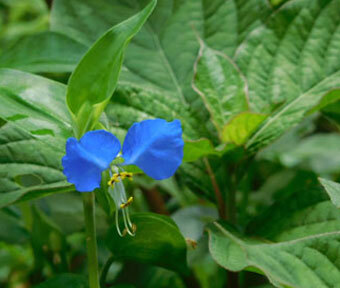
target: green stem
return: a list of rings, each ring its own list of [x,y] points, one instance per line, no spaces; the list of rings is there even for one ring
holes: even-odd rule
[[[228,193],[228,195],[227,199],[228,199],[227,203],[228,207],[227,212],[227,220],[233,224],[236,224],[236,216],[237,218],[236,211],[236,188],[237,190],[236,177],[234,173],[232,176],[231,174],[231,181]]]
[[[83,202],[85,221],[86,232],[86,236],[88,264],[89,284],[89,288],[100,288],[99,283],[98,263],[97,250],[96,236],[95,215],[95,200],[93,191],[88,193],[83,193]]]
[[[107,273],[108,273],[111,266],[114,262],[115,261],[115,257],[114,256],[110,256],[104,266],[102,271],[100,279],[100,283],[101,287],[105,287],[106,283]]]

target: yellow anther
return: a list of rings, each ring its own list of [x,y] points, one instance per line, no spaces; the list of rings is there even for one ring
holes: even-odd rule
[[[126,203],[122,203],[120,206],[120,208],[123,208],[121,209],[128,207],[133,201],[133,197],[131,196],[127,201]]]
[[[115,173],[108,182],[108,183],[109,186],[113,186],[115,184],[113,183],[120,182],[119,175],[119,173]]]
[[[130,179],[131,181],[132,179],[133,173],[129,172],[123,172],[119,173],[115,173],[108,182],[109,187],[110,186],[113,186],[115,183],[120,182],[120,181],[125,179],[126,178]]]
[[[129,172],[122,172],[121,171],[120,176],[122,180],[126,178],[130,179],[131,181],[132,179],[133,173]]]

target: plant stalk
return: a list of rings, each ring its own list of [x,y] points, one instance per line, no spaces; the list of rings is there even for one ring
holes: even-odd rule
[[[209,162],[207,158],[204,158],[203,160],[205,164],[207,171],[214,189],[216,200],[217,201],[219,217],[224,220],[226,219],[225,203],[221,192]]]
[[[99,281],[98,263],[97,250],[96,234],[95,215],[95,199],[94,192],[89,192],[87,193],[83,193],[83,203],[85,220],[86,236],[87,254],[89,281],[89,288],[100,288]]]

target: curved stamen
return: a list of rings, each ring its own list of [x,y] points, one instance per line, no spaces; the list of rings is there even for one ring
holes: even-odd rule
[[[123,235],[120,230],[119,223],[119,216],[118,218],[119,211],[120,210],[116,209],[115,214],[115,220],[117,232],[118,232],[119,236],[123,237]]]
[[[129,207],[133,201],[133,197],[127,198],[124,186],[121,181],[126,178],[131,179],[133,173],[126,172],[122,172],[118,173],[117,168],[116,171],[113,175],[110,172],[111,178],[108,183],[109,187],[109,191],[113,198],[116,205],[115,219],[117,232],[123,238],[127,233],[132,236],[135,236],[136,227],[131,221],[129,213],[128,205]],[[122,233],[119,224],[119,210],[122,210],[123,221],[125,228]]]

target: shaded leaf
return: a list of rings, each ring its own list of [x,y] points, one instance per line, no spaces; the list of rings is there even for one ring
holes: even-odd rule
[[[4,209],[0,210],[0,241],[9,243],[10,244],[21,244],[26,242],[29,238],[29,234],[19,216],[20,215],[13,215],[13,213],[9,213],[9,211]]]
[[[169,217],[150,213],[141,213],[132,215],[132,221],[136,226],[137,228],[135,237],[128,236],[120,237],[117,232],[116,227],[112,227],[109,231],[106,238],[106,244],[117,260],[127,261],[132,260],[138,262],[160,266],[181,273],[187,273],[186,258],[186,243],[177,226]]]
[[[71,274],[61,274],[59,275],[54,277],[39,285],[35,286],[35,288],[58,288],[62,287],[67,288],[88,288],[88,286],[87,279],[83,276]]]

